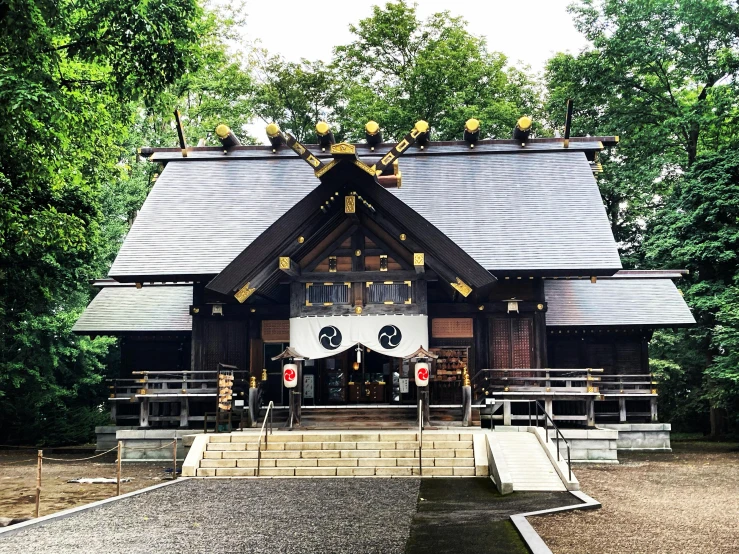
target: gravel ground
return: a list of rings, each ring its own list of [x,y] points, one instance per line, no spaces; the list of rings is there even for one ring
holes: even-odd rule
[[[96,552],[135,554],[156,552],[259,553],[403,553],[416,507],[419,487],[418,479],[276,479],[272,480],[190,480],[124,500],[0,540],[0,553],[37,552],[69,553]]]
[[[620,465],[608,466],[589,465],[576,468],[575,472],[584,491],[602,503],[602,510],[580,511],[529,519],[531,523],[555,554],[564,553],[622,554],[703,553],[718,554],[739,552],[739,444],[697,442],[673,443],[673,454],[645,453],[619,453]]]
[[[67,483],[68,480],[83,477],[101,477],[114,478],[116,474],[115,454],[80,462],[53,462],[48,460],[43,463],[42,476],[42,489],[40,511],[42,516],[62,510],[115,496],[116,484],[79,484]],[[19,452],[0,451],[0,517],[21,518],[32,518],[35,512],[36,464],[36,450]],[[123,465],[122,476],[133,480],[122,484],[122,492],[126,493],[153,485],[169,479],[171,475],[164,470],[172,468],[165,463],[138,463]],[[90,452],[82,452],[78,454],[47,454],[56,458],[70,459],[90,456]]]

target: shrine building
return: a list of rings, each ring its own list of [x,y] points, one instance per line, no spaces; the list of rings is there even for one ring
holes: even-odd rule
[[[226,126],[218,126],[219,147],[142,148],[140,153],[162,169],[106,277],[93,283],[100,290],[73,329],[77,334],[119,336],[121,374],[111,384],[110,404],[115,425],[131,428],[200,429],[218,404],[216,376],[225,369],[234,377],[232,407],[248,411],[250,389],[259,389],[257,415],[271,400],[278,418],[286,419],[290,395],[295,391],[303,428],[364,424],[414,425],[419,389],[415,384],[414,359],[425,356],[430,365],[427,404],[431,425],[507,426],[530,421],[530,400],[539,400],[557,425],[579,428],[634,424],[659,424],[657,405],[659,385],[649,372],[649,343],[655,330],[695,324],[678,288],[683,270],[624,271],[596,181],[599,151],[617,146],[619,137],[531,138],[529,118],[522,118],[511,140],[479,140],[479,121],[468,120],[463,141],[434,142],[424,121],[418,122],[399,143],[383,143],[377,123],[367,123],[365,141],[355,144],[336,142],[327,124],[317,125],[319,144],[305,146],[273,124],[268,127],[270,146],[244,146]],[[283,364],[299,361],[299,381],[293,392],[284,386]],[[471,417],[464,415],[463,389],[471,386]]]

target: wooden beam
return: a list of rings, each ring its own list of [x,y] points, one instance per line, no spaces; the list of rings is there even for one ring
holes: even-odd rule
[[[425,270],[425,258],[424,253],[415,252],[413,256],[413,261],[415,270],[417,274],[423,274]]]
[[[404,270],[397,270],[393,271],[336,272],[315,272],[309,273],[303,272],[296,280],[297,282],[304,283],[312,282],[316,283],[327,282],[333,282],[337,283],[346,282],[378,282],[391,281],[395,282],[410,281],[415,281],[420,278],[414,271]],[[438,278],[435,273],[429,272],[425,274],[425,280],[434,280]]]
[[[320,244],[316,247],[321,249],[316,251],[307,253],[301,261],[301,266],[306,273],[314,270],[316,266],[320,264],[322,260],[330,255],[348,238],[358,229],[356,224],[352,225],[349,220],[345,220],[337,229],[340,234],[334,239],[324,245]],[[347,225],[349,227],[342,231]],[[328,238],[331,234],[329,233]]]
[[[283,257],[279,257],[279,268],[281,271],[294,278],[300,276],[301,272],[300,266],[291,258],[288,256]]]
[[[412,269],[411,264],[406,259],[408,255],[400,251],[392,246],[371,229],[365,226],[364,230],[365,234],[378,246],[379,246],[387,252],[384,253],[390,254],[403,269],[408,270]]]

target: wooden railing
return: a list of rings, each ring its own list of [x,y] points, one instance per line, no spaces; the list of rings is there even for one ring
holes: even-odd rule
[[[217,379],[218,371],[206,371],[174,370],[172,371],[135,371],[131,374],[140,377],[122,378],[109,380],[111,392],[110,400],[134,400],[138,398],[170,398],[175,399],[185,397],[217,397]],[[246,380],[242,378],[235,381],[240,384],[246,384]],[[249,373],[246,371],[235,371],[234,373],[243,375]]]
[[[473,380],[475,397],[522,393],[551,393],[570,394],[599,393],[598,383],[602,378],[603,369],[588,368],[584,369],[539,369],[517,368],[515,369],[483,369],[477,372]]]

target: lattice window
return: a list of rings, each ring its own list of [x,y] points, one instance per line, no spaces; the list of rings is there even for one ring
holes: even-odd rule
[[[491,328],[492,334],[491,340],[493,369],[506,369],[511,368],[511,351],[510,328],[510,321],[506,319],[493,319]]]
[[[513,368],[531,368],[531,339],[533,324],[532,319],[517,318],[511,319],[512,335],[512,360]]]
[[[319,305],[348,304],[350,300],[350,292],[351,288],[350,283],[306,283],[306,306]]]
[[[380,283],[368,282],[366,300],[367,304],[408,304],[412,303],[411,284],[410,280],[402,283],[388,282]]]

